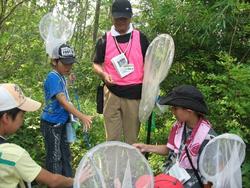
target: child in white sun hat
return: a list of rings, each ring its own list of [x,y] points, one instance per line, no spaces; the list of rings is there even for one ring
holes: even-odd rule
[[[73,179],[58,174],[54,174],[44,169],[40,166],[32,159],[27,151],[18,145],[6,142],[6,136],[14,134],[23,124],[24,116],[25,112],[35,111],[39,109],[41,105],[41,103],[34,100],[25,96],[19,86],[15,84],[0,84],[0,187],[4,187],[13,188],[19,187],[23,188],[28,186],[32,181],[36,181],[39,183],[44,184],[50,187],[68,187],[73,185]],[[88,166],[83,174],[82,173],[81,181],[85,180],[91,176],[91,172]]]

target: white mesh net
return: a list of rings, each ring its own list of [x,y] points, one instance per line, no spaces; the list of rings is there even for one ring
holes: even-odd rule
[[[90,150],[82,159],[76,171],[74,185],[75,188],[135,188],[139,188],[136,185],[141,177],[147,177],[147,184],[144,188],[153,188],[153,175],[151,170],[144,156],[134,147],[130,145],[123,143],[115,141],[111,141],[98,145]],[[86,165],[90,165],[92,170],[94,172],[94,176],[85,181],[81,183],[80,180],[81,174],[83,174],[83,170]],[[117,179],[120,183],[120,186],[115,186],[113,182]]]
[[[213,183],[213,188],[241,188],[242,186],[241,165],[244,160],[245,156],[245,152],[246,146],[242,139],[238,135],[230,134],[226,133],[216,137],[209,142],[205,147],[201,154],[200,158],[199,167],[201,174],[209,181]]]
[[[144,72],[144,76],[142,90],[142,96],[139,109],[139,118],[141,122],[145,122],[150,115],[155,105],[157,95],[159,94],[159,84],[164,80],[167,75],[172,64],[173,59],[174,55],[174,42],[171,36],[167,34],[161,34],[152,41],[147,50],[145,58]]]
[[[54,11],[55,12],[46,13],[40,21],[39,25],[39,29],[41,37],[44,39],[46,47],[46,51],[48,55],[52,58],[53,58],[52,53],[54,48],[59,45],[67,42],[72,36],[74,27],[67,17]]]

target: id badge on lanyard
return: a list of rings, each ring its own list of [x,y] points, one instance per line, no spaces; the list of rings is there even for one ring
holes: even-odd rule
[[[125,51],[122,51],[122,50],[119,46],[117,41],[115,37],[114,38],[115,43],[117,48],[120,53],[120,54],[112,58],[111,61],[117,72],[120,76],[122,78],[134,72],[134,64],[129,64],[128,60],[125,54],[126,54],[127,51],[131,46],[132,37],[133,33],[131,33],[130,37],[129,42]]]
[[[129,64],[127,59],[124,53],[122,53],[112,58],[111,61],[117,72],[120,76],[122,78],[132,73],[133,71],[134,73],[134,66],[133,64]]]
[[[183,184],[191,178],[191,177],[188,173],[184,168],[180,166],[179,161],[180,154],[181,152],[181,147],[183,146],[180,146],[179,153],[178,152],[177,157],[174,165],[170,168],[168,172],[169,174],[169,175],[173,176],[183,183]],[[185,147],[186,137],[186,126],[184,129],[184,146],[182,147]]]
[[[169,169],[168,174],[176,178],[181,182],[184,184],[187,180],[188,181],[191,177],[184,168],[180,167],[178,160],[177,160],[175,164]]]

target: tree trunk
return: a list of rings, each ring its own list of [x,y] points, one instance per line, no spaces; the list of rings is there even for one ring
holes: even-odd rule
[[[97,35],[98,31],[99,23],[100,10],[101,0],[97,0],[96,3],[96,8],[94,21],[93,34],[93,43],[94,45],[97,39]]]

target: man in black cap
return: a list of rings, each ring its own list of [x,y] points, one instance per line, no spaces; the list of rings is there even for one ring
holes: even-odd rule
[[[112,5],[112,21],[113,25],[110,31],[108,32],[98,40],[96,46],[93,66],[94,72],[98,74],[105,84],[104,89],[104,107],[103,111],[105,124],[106,138],[109,141],[114,140],[121,141],[123,136],[126,143],[132,144],[136,142],[139,133],[140,125],[138,114],[139,110],[139,104],[141,97],[141,93],[143,77],[144,57],[149,44],[146,36],[132,27],[131,20],[133,14],[131,5],[128,0],[115,0]]]
[[[183,183],[185,188],[200,188],[202,184],[206,184],[207,182],[204,178],[200,176],[198,165],[198,160],[201,153],[204,147],[208,142],[210,140],[216,136],[216,134],[212,128],[211,124],[209,122],[204,116],[209,113],[203,96],[201,92],[193,86],[189,85],[183,85],[173,89],[167,96],[160,98],[159,103],[161,105],[170,105],[172,113],[176,117],[177,121],[174,123],[169,135],[167,145],[159,145],[133,144],[142,152],[151,152],[156,153],[162,155],[168,155],[166,163],[166,168],[165,173],[169,173],[169,174],[174,176],[172,172],[176,172],[176,168],[181,168],[181,171],[185,170],[187,172],[186,176],[176,177]]]

